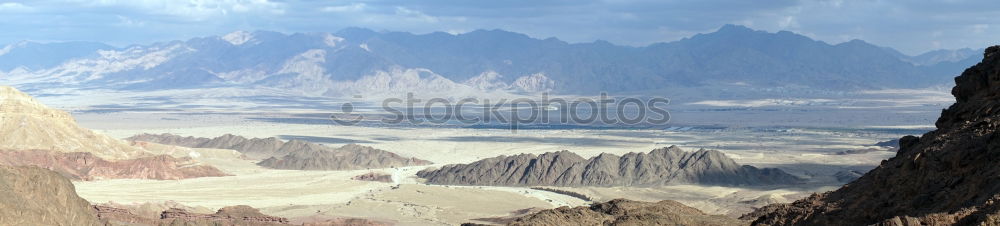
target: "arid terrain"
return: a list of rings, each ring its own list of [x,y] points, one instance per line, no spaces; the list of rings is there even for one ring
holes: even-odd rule
[[[237,156],[216,156],[201,154],[199,160],[236,176],[172,181],[126,180],[76,181],[81,196],[96,203],[158,203],[170,201],[212,209],[235,205],[249,205],[260,209],[266,214],[297,219],[321,216],[367,218],[394,222],[401,225],[452,224],[476,221],[481,218],[510,216],[522,210],[585,205],[589,201],[562,194],[522,187],[427,185],[415,174],[422,170],[452,164],[461,164],[502,155],[532,154],[568,150],[586,159],[602,153],[621,155],[630,152],[642,152],[674,145],[693,151],[702,148],[718,150],[738,163],[763,168],[777,168],[804,179],[804,183],[792,185],[738,186],[721,186],[686,184],[645,187],[562,187],[558,189],[588,194],[596,201],[607,201],[618,198],[648,201],[675,200],[708,213],[738,216],[760,206],[798,199],[811,193],[831,190],[842,184],[834,175],[843,171],[867,171],[894,153],[873,144],[905,135],[896,130],[877,128],[789,128],[775,129],[744,127],[706,129],[697,127],[649,130],[583,129],[551,130],[525,130],[403,127],[399,128],[340,126],[329,123],[291,123],[262,121],[246,118],[263,116],[246,115],[126,112],[108,113],[80,113],[80,123],[105,134],[122,139],[144,133],[164,133],[209,138],[227,134],[263,138],[301,139],[334,147],[350,144],[359,144],[393,152],[405,157],[417,157],[431,161],[434,165],[363,170],[323,171],[273,170],[256,165],[256,160],[242,159]],[[377,171],[391,176],[392,183],[352,180],[355,176]],[[869,148],[883,150],[857,154],[837,155],[838,151]],[[120,123],[123,121],[145,121],[150,123]]]
[[[816,225],[874,225],[879,226],[1000,225],[1000,71],[1000,46],[995,46],[997,7],[975,7],[975,1],[782,1],[749,4],[737,1],[616,1],[550,2],[290,0],[218,1],[46,1],[0,2],[0,60],[0,225],[117,226],[267,226],[514,225],[518,226],[611,225],[807,226]]]

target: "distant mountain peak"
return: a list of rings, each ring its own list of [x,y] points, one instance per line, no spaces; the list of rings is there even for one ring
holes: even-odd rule
[[[756,32],[757,30],[752,29],[748,27],[741,25],[729,24],[725,24],[716,31],[716,32],[723,33],[739,33]]]
[[[370,29],[358,27],[348,27],[338,31],[334,33],[334,35],[345,38],[349,40],[353,40],[355,41],[368,39],[379,34],[379,33]]]
[[[238,30],[225,35],[219,38],[230,43],[234,45],[241,45],[248,42],[252,40],[254,36],[253,33],[248,32],[246,31]]]

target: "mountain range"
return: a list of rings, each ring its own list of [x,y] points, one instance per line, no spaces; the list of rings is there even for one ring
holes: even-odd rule
[[[804,181],[777,168],[758,168],[747,165],[741,165],[717,150],[700,150],[693,152],[686,152],[675,146],[651,150],[647,153],[632,152],[621,156],[606,153],[587,159],[568,151],[552,152],[539,155],[527,154],[489,158],[466,164],[455,164],[443,166],[439,169],[428,169],[418,172],[417,176],[425,179],[431,184],[500,186],[620,186],[649,187],[678,184],[743,185],[767,185],[800,183]]]
[[[721,84],[760,87],[784,87],[825,90],[847,90],[897,88],[918,88],[948,84],[965,66],[981,60],[975,50],[938,50],[915,56],[908,56],[892,49],[857,40],[836,44],[829,44],[787,31],[771,33],[736,25],[726,25],[714,32],[696,35],[681,40],[638,47],[616,45],[605,41],[586,43],[568,43],[554,38],[538,39],[522,34],[500,30],[479,30],[461,34],[433,33],[378,32],[361,28],[348,28],[332,33],[302,33],[288,34],[266,31],[247,32],[239,31],[220,36],[213,36],[119,48],[92,42],[47,43],[21,42],[0,49],[0,81],[23,89],[62,88],[96,88],[138,91],[214,87],[274,88],[309,95],[340,96],[394,94],[409,92],[438,92],[448,94],[480,93],[484,91],[521,92],[549,91],[566,94],[592,94],[599,91],[618,92],[652,91],[674,87],[708,87]]]

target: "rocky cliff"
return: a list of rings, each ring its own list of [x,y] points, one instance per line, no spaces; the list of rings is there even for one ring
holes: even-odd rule
[[[7,86],[0,86],[0,149],[15,150],[27,150],[31,149],[50,150],[60,152],[89,152],[103,159],[114,160],[150,156],[150,154],[123,141],[80,127],[69,113],[47,107],[28,95],[14,88]]]
[[[331,148],[324,146],[297,140],[293,140],[282,146],[282,151],[288,151],[288,154],[279,158],[274,157],[266,159],[257,164],[268,168],[281,169],[308,170],[340,170],[386,168],[390,168],[432,164],[431,162],[415,158],[405,158],[394,153],[370,147],[352,144],[346,145],[339,148]]]
[[[189,158],[176,158],[165,155],[114,161],[110,161],[100,158],[89,152],[82,152],[66,153],[41,150],[0,150],[0,165],[27,166],[37,166],[55,171],[71,179],[78,180],[119,179],[145,179],[172,180],[203,177],[229,176],[213,166],[201,165]]]
[[[568,151],[545,153],[540,155],[526,154],[488,158],[468,164],[447,165],[439,169],[431,169],[422,171],[417,174],[432,184],[510,186],[652,186],[690,183],[720,185],[759,185],[800,183],[801,179],[777,169],[770,168],[762,169],[746,165],[740,165],[720,152],[713,150],[701,150],[694,152],[686,152],[675,146],[656,149],[648,153],[629,153],[622,156],[603,154],[587,159]]]
[[[896,156],[883,162],[876,168],[850,183],[835,191],[814,195],[790,204],[770,205],[743,217],[754,221],[756,225],[1000,225],[1000,164],[1000,101],[1000,46],[994,46],[986,49],[982,62],[966,70],[955,79],[956,85],[952,90],[957,102],[944,111],[936,123],[937,129],[919,137],[907,136],[899,140],[900,148]]]
[[[189,147],[198,148],[211,148],[236,150],[253,159],[265,159],[257,164],[268,168],[283,169],[308,170],[340,170],[363,169],[385,168],[433,164],[428,161],[420,159],[403,157],[387,151],[359,145],[351,144],[338,148],[333,148],[314,143],[298,140],[293,140],[285,142],[277,138],[249,138],[228,134],[214,138],[185,137],[171,134],[141,134],[125,139],[134,142],[148,142]]]
[[[24,167],[0,166],[0,224],[5,225],[100,225],[88,202],[78,196],[72,183],[67,179],[52,171],[34,167]]]
[[[512,226],[529,225],[535,226],[580,225],[703,225],[707,226],[742,225],[746,223],[720,215],[708,215],[696,209],[677,202],[667,200],[654,203],[617,199],[608,202],[592,204],[588,207],[584,206],[572,208],[567,207],[545,210],[518,218],[507,224]]]

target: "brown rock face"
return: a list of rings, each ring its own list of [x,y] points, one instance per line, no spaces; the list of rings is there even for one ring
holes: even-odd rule
[[[740,165],[720,152],[713,150],[701,150],[694,152],[686,152],[674,146],[656,149],[648,153],[628,153],[621,157],[606,153],[589,159],[585,159],[569,151],[545,153],[540,155],[524,154],[513,156],[503,156],[481,160],[468,164],[448,165],[441,168],[421,171],[416,175],[427,179],[428,183],[437,184],[502,186],[655,186],[675,184],[752,185],[785,184],[800,183],[802,180],[778,169],[761,169],[746,165]]]
[[[0,225],[100,225],[88,202],[78,196],[72,183],[67,179],[52,171],[35,167],[24,167],[0,166]]]
[[[7,151],[0,149],[0,165],[27,166],[37,166],[55,171],[71,179],[78,180],[119,179],[143,179],[174,180],[201,177],[210,177],[227,176],[229,175],[211,166],[199,165],[189,158],[176,158],[164,155],[115,161],[108,161],[86,152],[65,153],[41,150]]]
[[[617,199],[604,203],[599,203],[586,207],[582,206],[573,208],[563,207],[542,211],[524,216],[512,221],[508,225],[556,226],[567,225],[704,225],[708,226],[715,225],[741,225],[746,223],[720,215],[708,215],[694,208],[689,207],[677,202],[667,200],[654,203]]]
[[[926,133],[919,138],[910,136],[902,138],[897,156],[883,162],[880,166],[836,191],[820,194],[789,204],[767,206],[743,217],[761,225],[1000,225],[1000,164],[1000,105],[1000,47],[994,46],[986,49],[985,57],[982,62],[968,69],[955,79],[956,87],[951,91],[958,101],[943,112],[936,124],[937,130]]]

